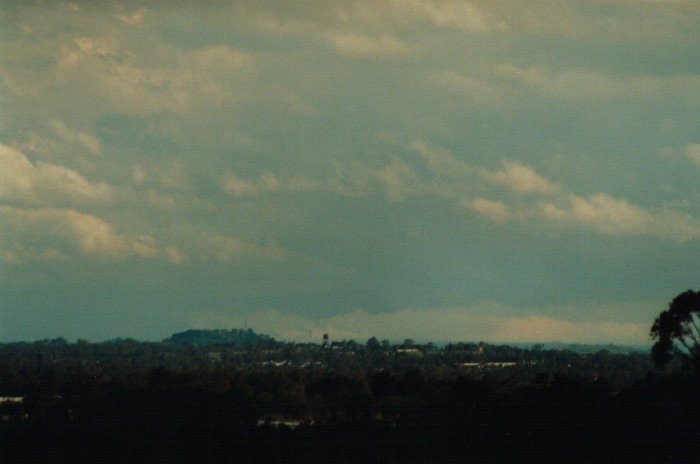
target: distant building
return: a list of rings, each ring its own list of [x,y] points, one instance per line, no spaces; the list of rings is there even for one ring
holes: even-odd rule
[[[512,367],[517,365],[517,362],[505,361],[494,361],[490,362],[467,362],[459,364],[461,367],[472,368],[499,368]]]
[[[0,396],[0,404],[9,403],[23,403],[24,399],[24,397],[10,396]]]

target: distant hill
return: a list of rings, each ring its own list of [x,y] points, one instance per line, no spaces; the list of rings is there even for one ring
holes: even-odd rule
[[[174,334],[163,341],[172,345],[190,344],[199,346],[214,345],[242,345],[246,344],[255,345],[262,341],[269,341],[273,338],[264,334],[258,334],[250,329],[223,329],[201,330],[194,329]]]

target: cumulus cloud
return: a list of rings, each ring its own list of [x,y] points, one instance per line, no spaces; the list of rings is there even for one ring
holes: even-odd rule
[[[482,198],[478,198],[473,200],[465,200],[461,203],[467,208],[474,211],[479,214],[486,216],[491,220],[495,222],[506,222],[511,219],[513,215],[506,205],[500,201],[495,201]]]
[[[485,170],[481,170],[481,176],[489,182],[503,186],[513,191],[521,193],[538,193],[543,194],[556,192],[560,187],[536,173],[534,169],[519,162],[505,160],[501,162],[503,167],[500,171],[492,172]]]
[[[138,250],[130,247],[124,237],[115,232],[111,226],[98,217],[82,213],[73,209],[44,208],[30,209],[22,209],[2,205],[0,208],[3,248],[12,250],[22,260],[27,257],[45,256],[51,252],[65,256],[72,256],[79,254],[121,259]],[[147,247],[141,240],[133,242],[141,247]]]
[[[177,247],[173,246],[167,246],[164,250],[165,255],[166,255],[171,263],[176,265],[180,264],[184,261],[185,257],[181,253]]]
[[[144,258],[152,258],[158,255],[159,251],[156,247],[154,238],[150,236],[139,236],[136,240],[132,241],[131,246],[134,252],[138,255]]]
[[[46,205],[75,202],[80,203],[88,203],[105,201],[113,198],[114,190],[110,186],[104,183],[92,183],[87,180],[79,173],[66,167],[39,161],[34,165],[23,153],[8,146],[0,144],[0,164],[3,168],[0,172],[0,198],[3,199],[37,205]]]
[[[551,204],[544,204],[542,208],[543,215],[549,219],[579,223],[588,225],[605,233],[612,234],[630,233],[637,234],[650,232],[655,220],[651,213],[638,206],[623,200],[616,199],[605,194],[598,194],[586,198],[575,196],[571,196],[568,208],[560,208]]]
[[[387,198],[391,201],[400,201],[411,192],[410,181],[415,178],[415,173],[410,167],[398,159],[394,159],[390,164],[378,169],[368,168],[367,172],[372,177],[380,181],[386,189]]]
[[[685,149],[685,153],[688,159],[694,163],[700,166],[700,144],[688,144]]]
[[[585,197],[570,195],[569,204],[563,207],[548,203],[541,204],[541,214],[546,218],[551,220],[585,225],[606,234],[615,235],[623,234],[648,236],[681,241],[689,240],[700,236],[700,220],[681,212],[665,209],[657,211],[650,211],[623,199],[618,199],[602,193]]]
[[[141,26],[143,22],[149,11],[148,8],[142,7],[130,14],[118,15],[118,19],[123,22],[130,25],[135,26]]]
[[[66,259],[81,256],[88,256],[103,259],[120,261],[130,257],[138,257],[149,260],[163,255],[175,264],[181,263],[182,257],[174,247],[162,250],[157,246],[155,238],[149,235],[141,235],[134,237],[116,231],[113,226],[96,216],[84,213],[71,208],[19,208],[0,204],[0,255],[7,262],[17,264],[40,260]]]
[[[433,147],[421,140],[417,140],[412,143],[412,148],[420,154],[426,162],[429,169],[436,174],[442,176],[457,177],[473,173],[473,168],[470,167],[468,163],[458,160],[449,150],[439,147]]]

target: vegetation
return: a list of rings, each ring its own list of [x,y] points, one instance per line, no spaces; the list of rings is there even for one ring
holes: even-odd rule
[[[190,330],[183,332],[174,334],[163,342],[176,345],[181,344],[189,344],[202,346],[215,345],[256,345],[262,341],[272,340],[270,336],[254,333],[251,328],[246,330],[240,329],[234,329],[230,330],[222,329],[216,330]]]
[[[651,330],[651,335],[655,342],[652,349],[652,356],[656,366],[663,367],[675,358],[687,366],[694,368],[700,368],[700,292],[695,292],[691,290],[687,290],[674,298],[666,311],[662,312],[656,319]]]
[[[408,340],[398,345],[372,338],[366,342],[324,340],[321,344],[281,342],[262,336],[256,345],[236,343],[206,344],[172,343],[173,336],[165,343],[146,343],[128,339],[96,344],[58,340],[0,345],[0,396],[24,398],[22,402],[0,401],[0,455],[2,462],[204,462],[221,463],[244,462],[411,462],[693,462],[697,452],[700,421],[696,379],[671,366],[656,372],[647,353],[616,353],[606,350],[583,354],[540,346],[521,348],[475,343],[455,343],[440,347]]]

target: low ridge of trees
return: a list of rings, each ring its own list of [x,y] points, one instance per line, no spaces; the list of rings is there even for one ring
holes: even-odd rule
[[[306,462],[446,463],[451,462],[585,462],[589,463],[696,462],[700,421],[697,380],[673,367],[655,371],[649,353],[618,353],[603,349],[584,353],[538,346],[523,348],[483,343],[453,343],[443,346],[410,340],[395,344],[372,337],[364,343],[348,340],[313,343],[280,342],[262,335],[256,344],[223,342],[250,332],[237,329],[174,336],[160,343],[121,339],[103,343],[70,343],[64,340],[0,344],[0,460],[4,462],[211,462]]]
[[[217,345],[256,345],[262,341],[268,341],[272,339],[270,336],[263,334],[257,334],[251,329],[217,329],[199,330],[193,329],[177,333],[164,340],[165,343],[175,345],[188,344],[200,346]]]

